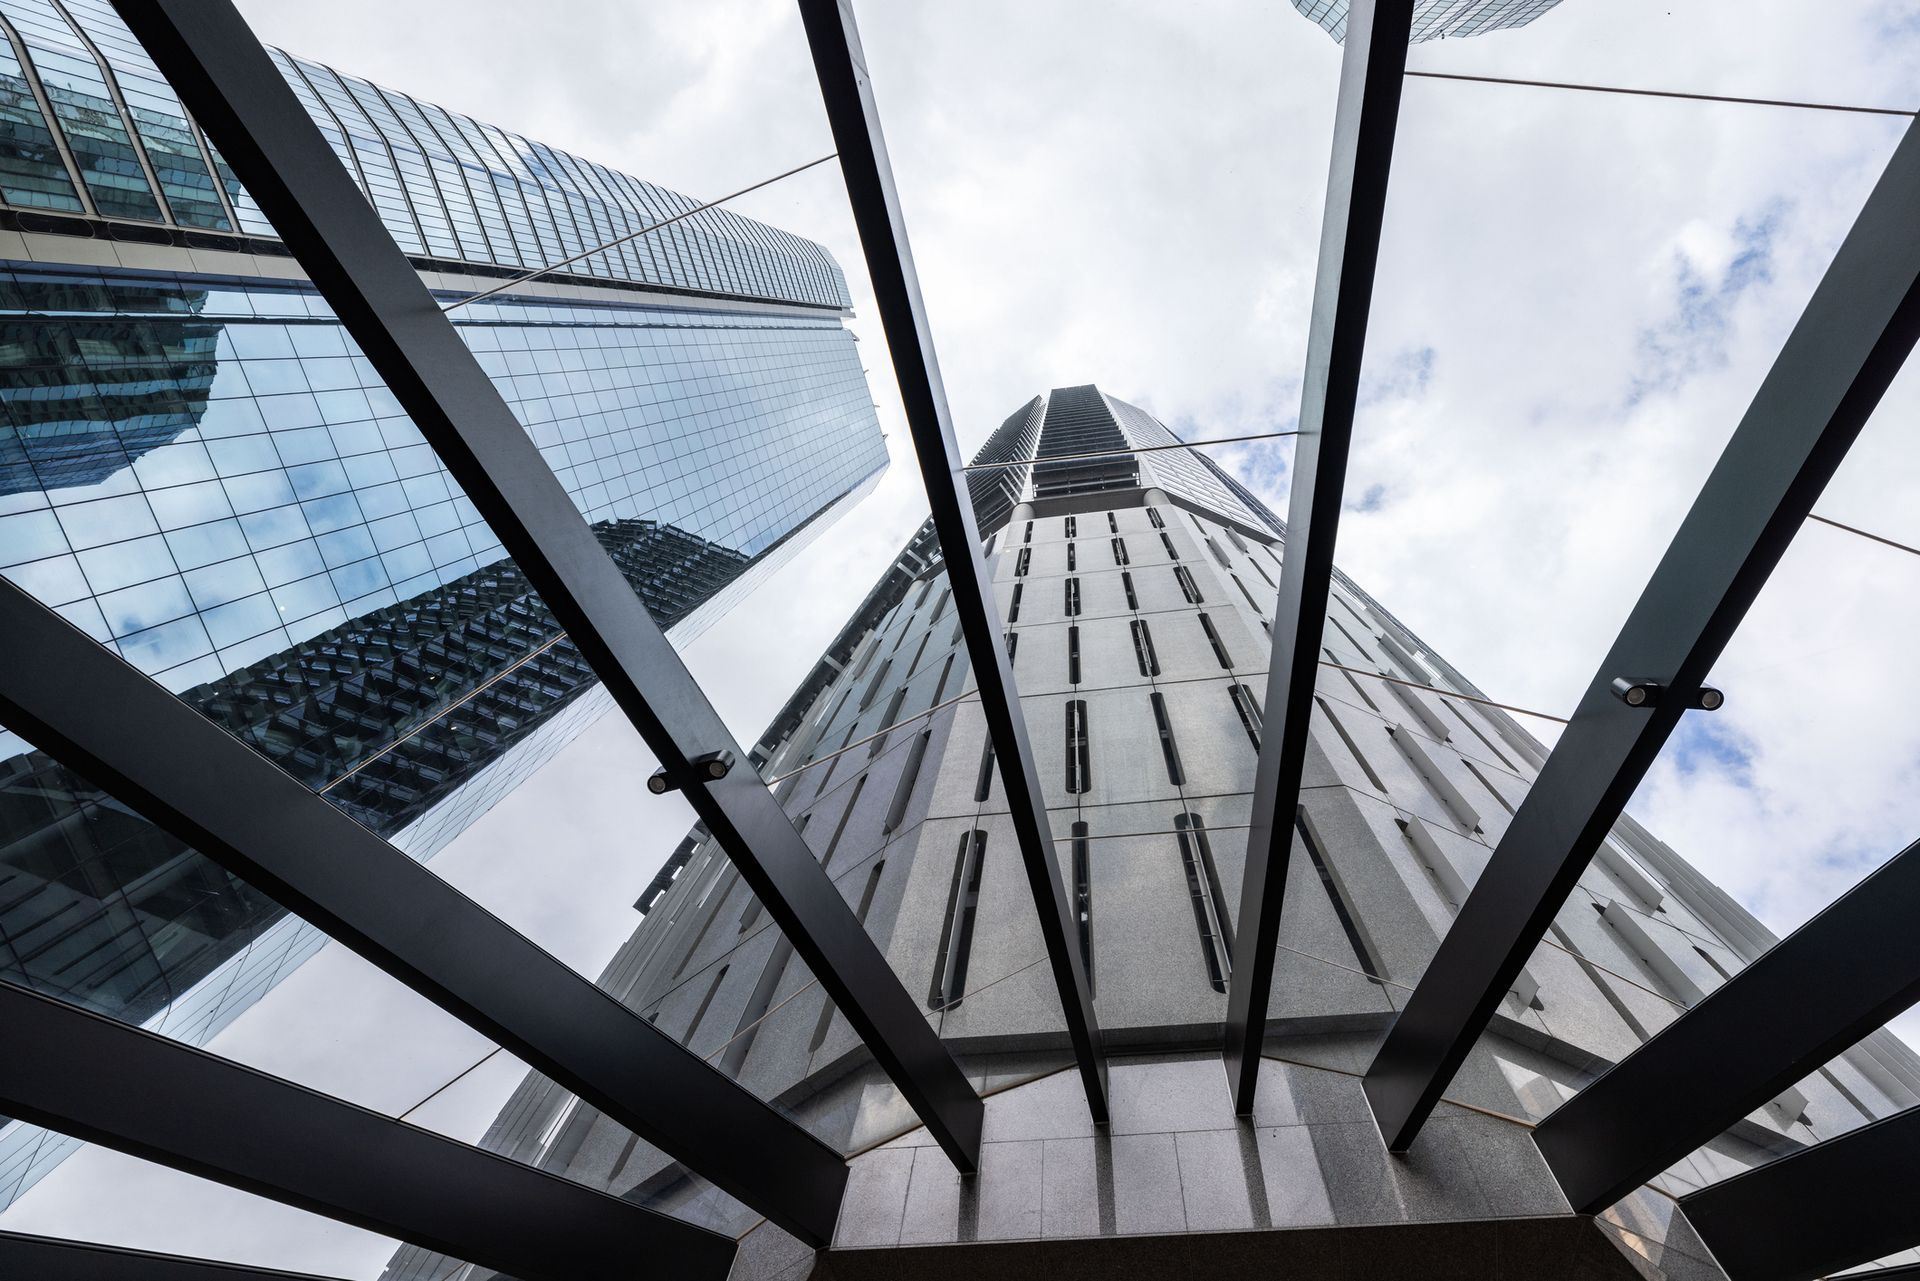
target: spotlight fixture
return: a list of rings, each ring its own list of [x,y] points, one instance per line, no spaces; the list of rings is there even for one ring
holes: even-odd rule
[[[703,754],[693,759],[685,773],[671,772],[664,766],[656,770],[647,781],[647,790],[656,795],[663,795],[670,791],[681,790],[689,779],[710,782],[724,778],[732,769],[736,759],[731,751],[722,750]]]
[[[1629,706],[1641,709],[1650,709],[1658,704],[1665,688],[1662,683],[1655,680],[1619,677],[1612,682],[1611,689],[1614,695]],[[1710,711],[1718,710],[1724,704],[1725,694],[1715,687],[1700,686],[1686,704],[1692,708]]]

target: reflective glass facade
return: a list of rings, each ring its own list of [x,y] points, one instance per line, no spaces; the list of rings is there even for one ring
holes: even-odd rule
[[[241,240],[273,237],[272,229],[105,0],[0,0],[0,154],[0,210],[51,211],[202,233],[227,233]],[[519,270],[554,263],[694,209],[700,202],[502,129],[275,50],[281,72],[404,251],[417,259]],[[571,277],[633,283],[674,290],[839,308],[849,304],[843,275],[819,245],[722,209],[707,209],[640,239],[593,254],[567,269]]]
[[[1436,39],[1476,35],[1487,32],[1524,26],[1556,6],[1561,0],[1416,0],[1410,44]],[[1317,23],[1338,41],[1344,41],[1349,8],[1348,0],[1292,0],[1297,10]]]

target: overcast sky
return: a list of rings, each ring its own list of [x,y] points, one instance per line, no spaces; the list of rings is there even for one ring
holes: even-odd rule
[[[1880,117],[1415,80],[1407,83],[1339,554],[1343,567],[1494,698],[1561,714],[1575,704],[1898,138],[1902,122]],[[1093,381],[1195,437],[1286,430],[1294,421],[1340,50],[1282,0],[865,2],[858,11],[962,444],[970,447],[1038,390]],[[1629,809],[1779,932],[1792,929],[1920,833],[1920,736],[1911,640],[1920,626],[1920,560],[1821,526],[1806,528],[1717,669],[1727,708],[1690,717]],[[832,150],[790,0],[560,0],[556,3],[241,0],[265,40],[704,198],[731,190]],[[1416,47],[1411,68],[1912,108],[1920,71],[1920,1],[1568,0],[1526,30]],[[632,901],[689,822],[683,804],[635,795],[649,760],[617,716],[497,809],[433,866],[589,975],[633,927]],[[825,166],[738,202],[739,210],[826,243],[849,273],[864,356],[896,463],[879,490],[687,654],[738,736],[756,735],[925,511],[837,170]],[[485,1042],[338,947],[330,947],[216,1042],[216,1050],[396,1114],[487,1052]],[[24,1198],[4,1226],[356,1277],[377,1276],[391,1243],[108,1153],[85,1152]],[[1920,375],[1903,375],[1816,511],[1920,544],[1920,452],[1911,439]],[[469,1139],[478,1136],[521,1073],[502,1055],[413,1117]],[[1279,441],[1216,451],[1283,511],[1289,450]]]

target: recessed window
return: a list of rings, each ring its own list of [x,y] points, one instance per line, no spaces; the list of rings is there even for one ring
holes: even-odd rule
[[[1147,621],[1141,618],[1131,621],[1131,627],[1139,673],[1144,677],[1152,677],[1161,674]]]
[[[1031,544],[1034,525],[1033,521],[1029,520],[1025,524],[1023,544]]]
[[[857,920],[864,926],[886,862],[881,859],[870,869],[856,913]],[[809,1045],[809,1054],[818,1051],[824,1042],[828,1033],[835,1008],[831,999],[823,996],[821,1011],[816,1023]]]
[[[1071,829],[1071,856],[1073,879],[1074,905],[1081,956],[1087,979],[1090,997],[1094,992],[1094,971],[1091,929],[1091,898],[1089,825],[1083,821],[1075,821]]]
[[[1064,518],[1064,533],[1066,538],[1071,539],[1077,537],[1077,518],[1073,515],[1069,515]]]
[[[730,967],[722,965],[715,974],[695,1012],[681,1043],[687,1046],[691,1046],[722,982],[723,982]]]
[[[1218,663],[1224,669],[1230,669],[1233,665],[1231,657],[1226,650],[1213,622],[1207,614],[1201,613],[1198,617],[1202,629],[1206,636]]]
[[[1085,793],[1090,788],[1090,751],[1087,706],[1084,700],[1074,699],[1066,703],[1065,746],[1065,771],[1066,791],[1075,794]]]
[[[977,829],[962,834],[955,859],[948,905],[928,1000],[931,1009],[943,1010],[955,1007],[964,999],[966,975],[974,930],[983,871],[986,833]]]
[[[829,867],[845,829],[856,808],[868,776],[864,773],[857,778],[851,791],[845,808],[842,812],[826,848],[821,857],[822,868]]]
[[[1081,609],[1080,580],[1076,577],[1069,577],[1064,580],[1064,606],[1065,614],[1069,617],[1079,616]]]
[[[1118,533],[1118,526],[1115,514],[1110,511],[1106,513],[1106,519],[1111,533]]]
[[[1010,601],[1007,621],[1012,624],[1018,621],[1024,589],[1024,583],[1015,583]]]
[[[1165,764],[1170,782],[1177,786],[1184,784],[1184,775],[1174,734],[1170,721],[1164,695],[1157,691],[1150,694],[1150,700]]]
[[[984,745],[973,798],[976,803],[986,802],[990,796],[992,783],[995,775],[995,749],[990,735]]]
[[[1361,971],[1375,984],[1383,986],[1383,972],[1359,928],[1340,881],[1326,861],[1303,816],[1296,813],[1295,828],[1324,888]]]
[[[1029,571],[1031,559],[1031,547],[1023,547],[1017,555],[1014,572],[1016,577],[1024,577]]]
[[[1223,569],[1231,569],[1231,561],[1215,540],[1209,537],[1205,541],[1209,551]]]
[[[1067,631],[1068,682],[1077,686],[1081,680],[1080,645],[1080,629],[1076,626],[1070,626]]]
[[[874,735],[869,744],[869,759],[878,756],[883,749],[891,730],[896,726],[899,713],[907,693],[906,686],[897,688],[891,697],[881,719],[881,727]]]
[[[1387,789],[1345,726],[1335,714],[1324,697],[1315,694],[1315,701],[1374,788],[1385,795]]]
[[[1254,599],[1237,574],[1230,574],[1229,576],[1246,600],[1250,607],[1254,609],[1257,615],[1261,613],[1261,607]]]
[[[1235,683],[1229,687],[1229,692],[1244,729],[1256,752],[1260,750],[1263,725],[1261,710],[1251,690],[1243,684]]]
[[[1123,571],[1122,580],[1125,595],[1129,609],[1136,612],[1140,609],[1135,590],[1134,582],[1130,573]]]
[[[1160,534],[1160,538],[1167,553],[1172,560],[1177,561],[1181,559],[1171,540],[1170,535],[1163,529]]]
[[[1116,536],[1110,540],[1112,553],[1115,565],[1124,567],[1130,563],[1130,556],[1124,538]]]
[[[1203,603],[1204,599],[1194,579],[1185,566],[1175,565],[1173,571],[1184,597],[1188,603],[1195,604]]]
[[[931,638],[930,633],[923,635],[920,644],[916,649],[906,674],[907,678],[911,678],[917,670],[920,661]]]
[[[1226,993],[1230,979],[1233,947],[1232,929],[1206,829],[1200,815],[1182,812],[1173,820],[1209,983],[1216,992]]]
[[[1016,660],[1018,633],[1010,631],[1005,634],[1005,640],[1008,659],[1010,665]]]
[[[1224,534],[1241,553],[1249,553],[1248,546],[1239,533],[1230,527],[1223,527]]]
[[[1077,544],[1070,542],[1067,545],[1067,570],[1070,572],[1077,570]]]
[[[892,833],[902,822],[911,799],[931,736],[932,730],[927,730],[917,737],[909,750],[905,764],[887,815],[882,825],[883,833]]]
[[[890,670],[892,659],[890,657],[883,662],[864,692],[857,706],[857,710],[864,712],[870,705],[877,693],[878,689],[882,687]]]
[[[1157,529],[1165,529],[1165,523],[1157,508],[1149,507],[1145,510],[1152,526]]]

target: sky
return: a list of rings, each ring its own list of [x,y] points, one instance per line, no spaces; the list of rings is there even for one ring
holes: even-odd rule
[[[1903,122],[1883,117],[1411,79],[1406,85],[1338,556],[1344,569],[1494,699],[1563,715],[1576,703],[1898,139]],[[967,449],[1039,390],[1094,381],[1194,437],[1288,430],[1297,411],[1340,50],[1282,0],[865,2],[857,7],[956,426]],[[1920,627],[1920,559],[1814,524],[1802,531],[1715,671],[1726,708],[1688,717],[1628,810],[1780,933],[1792,930],[1920,833],[1920,732],[1910,638]],[[703,198],[733,190],[832,150],[796,14],[787,0],[558,0],[554,3],[241,0],[265,40]],[[1567,0],[1527,29],[1415,47],[1409,69],[1909,108],[1920,76],[1920,1]],[[434,861],[433,868],[589,976],[633,928],[632,902],[689,823],[684,804],[638,793],[651,764],[630,728],[612,716]],[[735,208],[826,244],[849,274],[858,336],[895,462],[880,488],[685,653],[735,735],[750,742],[926,512],[838,172],[828,164],[739,200]],[[397,1114],[490,1051],[483,1039],[333,945],[224,1034],[213,1050]],[[87,1150],[20,1201],[3,1226],[352,1277],[376,1277],[392,1243],[109,1153]],[[1920,452],[1910,443],[1920,372],[1903,373],[1815,511],[1920,545]],[[485,1128],[522,1070],[500,1054],[410,1118],[470,1140]],[[1284,512],[1289,451],[1283,440],[1214,453]]]

